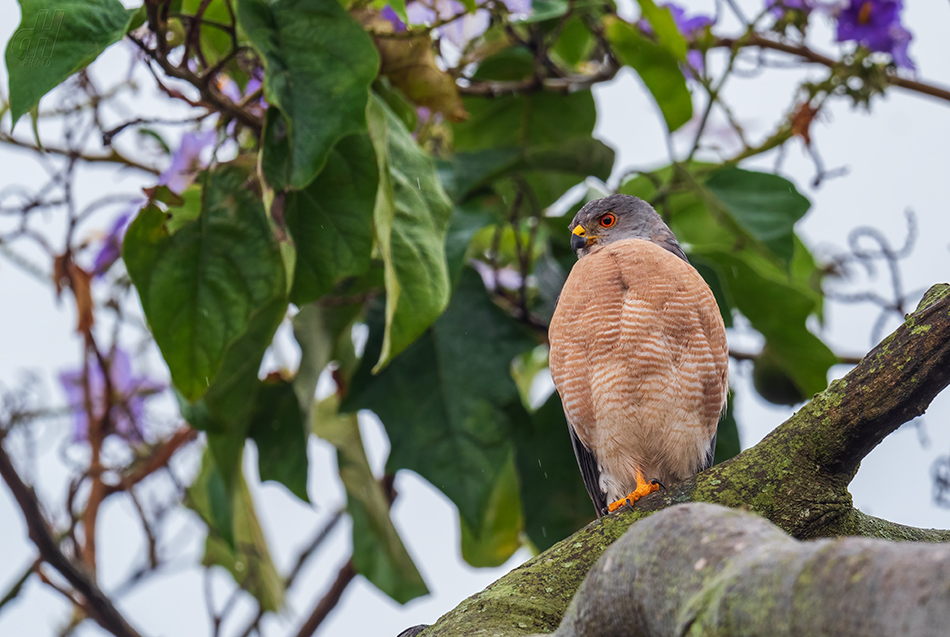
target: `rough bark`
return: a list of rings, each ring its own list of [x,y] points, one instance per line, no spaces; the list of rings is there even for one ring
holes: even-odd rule
[[[554,632],[585,575],[601,554],[634,524],[654,512],[684,502],[706,502],[753,511],[797,539],[854,535],[893,540],[950,541],[950,531],[917,529],[874,518],[854,509],[847,488],[863,457],[903,423],[923,413],[931,401],[950,381],[950,284],[934,285],[904,324],[872,350],[850,373],[830,386],[759,443],[733,459],[639,501],[635,510],[622,511],[595,521],[466,600],[421,633],[424,637],[478,635],[518,636]]]
[[[635,525],[600,557],[579,589],[555,635],[559,637],[626,637],[676,635],[782,636],[791,635],[874,637],[881,635],[945,635],[950,624],[950,546],[913,542],[903,543],[855,537],[798,542],[761,517],[746,512],[703,503],[673,506]]]

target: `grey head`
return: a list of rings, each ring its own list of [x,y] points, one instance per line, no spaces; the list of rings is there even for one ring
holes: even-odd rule
[[[639,198],[627,195],[617,194],[587,203],[576,215],[568,228],[572,231],[571,246],[579,259],[613,242],[626,239],[641,239],[653,242],[686,261],[688,261],[674,234],[651,205]]]

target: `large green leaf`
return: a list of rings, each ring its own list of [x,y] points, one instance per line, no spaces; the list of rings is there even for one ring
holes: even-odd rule
[[[378,183],[377,163],[371,142],[366,134],[356,134],[343,138],[330,153],[323,169],[314,181],[303,190],[288,192],[285,203],[285,219],[296,246],[297,258],[290,300],[299,305],[306,304],[329,292],[340,278],[361,274],[369,267],[373,243],[373,212]]]
[[[561,402],[555,392],[530,418],[530,426],[522,430],[517,445],[517,462],[525,520],[525,532],[539,551],[544,550],[583,527],[595,517],[594,507],[587,492],[578,468]]]
[[[446,242],[446,254],[450,277],[453,287],[457,284],[460,278],[473,237],[483,228],[496,222],[500,202],[499,198],[493,195],[488,195],[478,198],[473,198],[455,207],[452,214]]]
[[[521,545],[521,534],[524,525],[518,475],[513,451],[511,457],[499,474],[493,487],[481,528],[473,529],[462,518],[461,523],[461,544],[462,556],[468,564],[478,567],[496,567],[504,564]]]
[[[580,91],[567,94],[541,92],[494,98],[468,97],[462,101],[469,114],[469,120],[453,125],[455,150],[460,151],[472,151],[493,148],[507,148],[559,143],[575,137],[591,137],[596,119],[596,109],[591,91]]]
[[[247,174],[236,165],[224,165],[202,175],[201,214],[196,220],[184,222],[174,235],[165,226],[168,216],[154,205],[144,208],[130,226],[123,245],[123,258],[140,297],[147,320],[169,368],[176,388],[186,400],[192,402],[202,397],[217,379],[226,355],[239,344],[241,357],[233,363],[256,369],[260,359],[247,361],[247,353],[256,349],[262,354],[285,307],[285,275],[277,243],[270,228],[261,202],[246,185]],[[226,377],[245,378],[230,367],[223,370]],[[240,341],[245,334],[253,335],[252,343]]]
[[[429,331],[376,376],[371,375],[372,360],[382,345],[381,318],[378,311],[370,320],[371,331],[363,364],[355,376],[343,409],[372,409],[384,423],[392,447],[387,470],[411,469],[424,477],[450,497],[471,529],[481,530],[491,493],[511,451],[511,418],[505,406],[518,399],[518,390],[509,372],[513,357],[535,346],[535,342],[505,313],[492,303],[477,273],[466,268],[450,305]]]
[[[805,215],[811,205],[808,199],[799,193],[790,181],[774,174],[743,170],[735,167],[726,167],[715,172],[706,180],[705,185],[721,202],[725,208],[747,232],[764,244],[786,265],[790,263],[794,250],[794,224]]]
[[[693,111],[692,100],[676,56],[662,45],[652,41],[640,34],[636,28],[616,16],[608,16],[604,21],[605,28],[604,32],[618,60],[636,71],[655,100],[670,131],[675,131],[691,119]]]
[[[286,138],[283,143],[275,132],[265,132],[263,159],[266,179],[276,189],[301,189],[307,186],[321,170],[331,149],[345,136],[366,130],[365,111],[369,88],[379,69],[379,57],[370,37],[336,0],[237,0],[238,23],[265,62],[264,92],[268,102],[280,109],[282,118],[268,117],[267,128],[281,127]],[[272,155],[285,156],[289,151],[289,160],[276,162],[286,166],[286,170],[273,169]]]
[[[588,137],[578,137],[556,144],[545,144],[523,148],[500,148],[458,153],[442,165],[442,178],[447,190],[454,200],[459,201],[472,191],[502,176],[533,171],[546,171],[568,173],[584,177],[591,175],[605,181],[609,178],[614,162],[614,151],[598,140]]]
[[[451,203],[438,178],[433,161],[416,143],[404,125],[384,102],[374,96],[370,101],[367,110],[370,133],[378,161],[380,177],[374,213],[374,227],[378,249],[385,265],[386,309],[386,329],[383,344],[378,356],[377,370],[409,345],[441,314],[447,303],[450,291],[445,252],[445,242],[451,210]]]
[[[206,451],[200,473],[187,491],[186,504],[199,515],[208,527],[203,564],[207,566],[217,565],[226,569],[232,576],[237,584],[254,596],[259,601],[262,610],[274,612],[280,610],[284,603],[284,586],[271,558],[266,540],[256,514],[253,499],[241,473],[232,496],[227,496],[210,453]],[[233,510],[233,517],[227,516],[231,528],[222,527],[222,516],[215,511],[223,507]]]
[[[401,540],[389,516],[390,504],[379,482],[373,474],[364,450],[356,414],[338,415],[336,407],[336,395],[320,403],[313,413],[313,432],[336,447],[340,475],[347,492],[348,507],[353,523],[353,560],[355,569],[385,593],[401,604],[428,593],[426,585]]]
[[[804,396],[808,397],[827,388],[827,373],[830,367],[837,363],[837,358],[829,348],[805,327],[808,317],[814,312],[815,306],[810,294],[802,291],[783,270],[768,260],[748,250],[737,253],[714,250],[698,251],[721,266],[727,284],[739,310],[766,339],[769,348],[779,363],[798,386]]]
[[[262,382],[251,418],[248,436],[253,439],[257,447],[259,472],[261,481],[273,480],[282,484],[303,501],[309,502],[307,491],[308,465],[307,447],[309,428],[291,382],[269,379]]]
[[[309,414],[315,398],[315,392],[320,375],[331,361],[337,361],[337,373],[347,378],[355,365],[355,356],[351,333],[352,325],[363,309],[363,303],[324,306],[316,303],[312,303],[303,307],[293,320],[294,336],[301,349],[301,358],[297,374],[293,383],[298,400],[305,412]]]
[[[23,114],[36,107],[41,97],[72,75],[92,62],[107,48],[122,38],[135,9],[126,10],[118,0],[19,0],[22,21],[6,47],[5,60],[9,78],[9,93],[12,129]]]
[[[734,415],[734,407],[735,403],[734,394],[730,390],[726,410],[719,422],[717,431],[716,446],[714,454],[714,464],[718,464],[738,455],[741,451],[740,439],[737,424]]]

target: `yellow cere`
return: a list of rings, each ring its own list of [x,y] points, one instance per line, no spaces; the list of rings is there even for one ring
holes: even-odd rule
[[[586,233],[584,228],[580,225],[577,225],[572,232],[572,233],[581,237],[584,237]]]

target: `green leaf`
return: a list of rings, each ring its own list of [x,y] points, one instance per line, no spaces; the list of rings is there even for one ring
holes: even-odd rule
[[[373,474],[364,450],[356,415],[338,415],[336,411],[336,395],[323,401],[313,413],[313,432],[336,447],[340,475],[347,492],[348,507],[353,523],[353,560],[355,569],[393,599],[403,604],[417,597],[428,594],[428,589],[393,525],[389,513],[390,504],[379,482]]]
[[[496,197],[489,196],[476,199],[472,199],[454,208],[451,219],[446,241],[446,256],[453,289],[458,282],[464,267],[470,244],[474,236],[483,228],[496,222],[496,218],[493,212],[497,207],[498,202]]]
[[[791,182],[775,174],[749,171],[733,167],[726,167],[713,173],[705,182],[706,187],[716,195],[726,209],[747,232],[764,244],[786,265],[790,263],[794,250],[794,224],[805,215],[811,205],[809,200],[798,192]]]
[[[278,247],[259,199],[246,187],[247,173],[233,165],[223,165],[201,176],[202,189],[201,214],[196,220],[186,222],[171,236],[166,227],[167,215],[153,205],[145,207],[131,225],[124,241],[123,258],[135,284],[153,335],[169,367],[174,385],[185,399],[192,402],[202,397],[217,379],[229,350],[234,350],[243,335],[253,335],[252,342],[240,343],[241,354],[246,357],[249,351],[259,350],[262,354],[286,306],[284,270]],[[258,360],[233,360],[238,365],[256,368]],[[225,376],[234,376],[234,368],[225,367]]]
[[[307,446],[309,426],[291,383],[281,380],[265,380],[259,390],[250,423],[248,436],[253,439],[258,450],[258,464],[261,481],[273,480],[283,484],[295,495],[305,502],[309,502],[307,491],[308,466]]]
[[[365,133],[344,137],[330,153],[323,169],[314,181],[303,190],[288,192],[285,203],[285,220],[298,251],[290,300],[298,305],[303,305],[319,298],[331,290],[342,277],[359,275],[369,268],[373,242],[373,213],[378,183],[377,163],[371,142]]]
[[[289,187],[299,190],[307,186],[321,170],[330,151],[342,137],[366,130],[365,113],[369,88],[378,73],[379,58],[371,39],[357,22],[334,0],[237,0],[237,13],[239,24],[265,63],[264,93],[268,103],[280,109],[282,124],[276,116],[267,116],[267,129],[282,127],[286,138],[282,143],[278,133],[265,131],[263,158],[266,178],[272,187],[279,190]],[[276,165],[282,165],[287,169],[277,170]]]
[[[524,148],[500,148],[454,154],[449,161],[442,164],[442,179],[451,197],[457,201],[463,200],[467,194],[503,176],[533,171],[548,171],[583,176],[594,176],[602,180],[609,178],[613,166],[615,154],[613,150],[598,140],[591,138],[574,138],[558,144],[541,145]]]
[[[505,406],[518,399],[518,390],[509,372],[513,357],[537,345],[527,333],[491,301],[477,273],[467,267],[446,311],[429,330],[377,376],[371,375],[371,361],[382,345],[381,320],[378,311],[369,318],[370,332],[363,364],[355,375],[343,408],[347,411],[366,408],[374,411],[384,423],[392,447],[387,472],[404,468],[416,471],[448,496],[459,508],[461,516],[471,528],[481,529],[494,486],[510,455],[512,423]]]
[[[680,62],[686,62],[687,43],[684,37],[680,32],[668,7],[658,8],[652,0],[637,0],[644,18],[648,21],[654,32],[659,43]]]
[[[230,34],[225,30],[211,26],[205,23],[200,30],[200,40],[201,50],[209,65],[216,65],[230,53],[232,46]],[[205,5],[202,15],[203,19],[221,24],[231,24],[231,18],[230,11],[225,0],[211,0]],[[182,0],[180,10],[183,14],[195,16],[204,0]]]
[[[551,53],[558,58],[569,68],[575,69],[583,62],[587,60],[594,51],[597,42],[581,15],[572,15],[564,24],[556,42],[551,49]]]
[[[771,347],[766,343],[761,352],[754,358],[752,377],[754,387],[759,396],[770,403],[790,406],[798,404],[806,400],[807,398],[797,384],[789,375],[783,365],[783,361],[773,352]]]
[[[200,472],[194,483],[188,488],[186,501],[189,507],[199,515],[208,527],[208,532],[202,564],[208,566],[216,565],[225,568],[232,576],[237,584],[256,598],[264,611],[277,612],[284,605],[284,586],[270,555],[268,546],[256,514],[253,500],[243,476],[238,472],[239,478],[230,501],[222,503],[221,499],[226,497],[221,489],[221,479],[209,454],[206,450]],[[225,528],[220,525],[220,516],[216,516],[213,511],[222,506],[230,507],[234,513],[231,528]],[[224,538],[230,534],[234,542],[229,542]]]
[[[377,245],[385,267],[386,307],[386,333],[375,370],[379,369],[416,339],[442,312],[448,302],[449,283],[445,252],[445,242],[451,210],[451,203],[441,185],[432,160],[417,144],[403,124],[383,101],[374,96],[370,101],[367,110],[371,138],[376,152],[380,177],[374,213],[374,220]]]
[[[461,519],[461,542],[462,556],[468,564],[477,567],[496,567],[504,564],[521,545],[521,533],[524,524],[517,472],[513,453],[499,475],[492,491],[481,527],[474,529]]]
[[[644,37],[631,25],[616,16],[609,16],[604,20],[606,36],[620,62],[636,70],[659,107],[669,131],[675,131],[691,119],[693,111],[692,100],[676,56],[664,47]]]
[[[827,373],[830,367],[837,363],[837,358],[821,340],[807,329],[806,322],[816,307],[810,293],[804,292],[779,267],[763,257],[747,249],[737,253],[714,250],[700,250],[702,255],[715,261],[720,267],[737,308],[765,338],[777,361],[794,382],[806,398],[827,388]]]
[[[468,97],[463,100],[464,107],[470,116],[468,120],[452,126],[456,151],[472,151],[493,148],[506,148],[559,143],[575,137],[591,137],[596,119],[596,109],[591,91],[579,91],[566,94],[546,92],[538,92],[522,95],[492,98]]]
[[[337,371],[346,375],[347,369],[352,363],[351,357],[354,357],[351,330],[353,323],[362,311],[363,305],[358,303],[335,306],[325,306],[314,303],[303,306],[293,320],[294,336],[301,349],[301,360],[293,384],[299,403],[309,415],[313,403],[319,376],[331,361],[336,360],[339,366]]]
[[[22,18],[19,26],[7,45],[5,59],[9,80],[9,92],[12,129],[23,114],[37,106],[41,97],[92,62],[107,48],[121,39],[135,10],[126,10],[118,0],[19,0]]]
[[[595,518],[595,512],[579,471],[562,406],[558,394],[554,393],[530,418],[530,427],[524,431],[517,444],[517,462],[525,520],[525,532],[539,551],[543,551],[562,539],[569,536]]]
[[[727,403],[727,408],[718,425],[715,454],[714,459],[714,464],[718,464],[738,455],[741,451],[740,439],[737,425],[734,415],[734,393],[730,391]]]

